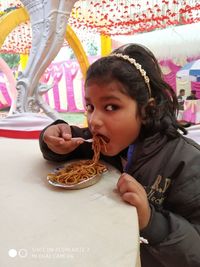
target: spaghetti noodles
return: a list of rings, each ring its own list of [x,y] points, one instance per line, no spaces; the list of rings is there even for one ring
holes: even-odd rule
[[[94,152],[93,158],[90,160],[81,160],[78,162],[72,163],[62,168],[55,173],[53,174],[49,174],[48,177],[52,182],[56,182],[61,184],[70,185],[74,185],[86,180],[98,174],[100,174],[106,171],[107,170],[106,166],[99,162],[100,155],[101,145],[104,145],[104,149],[106,150],[106,145],[105,141],[101,138],[100,138],[96,136],[93,139],[92,148]]]

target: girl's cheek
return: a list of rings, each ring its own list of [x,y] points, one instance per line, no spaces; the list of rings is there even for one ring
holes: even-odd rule
[[[90,117],[87,113],[86,119],[88,124],[90,123]]]

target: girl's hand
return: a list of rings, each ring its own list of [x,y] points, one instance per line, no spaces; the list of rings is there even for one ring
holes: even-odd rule
[[[58,154],[66,154],[71,152],[84,142],[83,138],[72,138],[71,133],[71,129],[69,125],[64,123],[60,123],[62,124],[53,125],[49,126],[45,131],[43,135],[43,139],[49,148],[49,149]]]
[[[151,215],[151,211],[147,197],[146,191],[145,190],[141,184],[136,181],[133,177],[125,173],[123,173],[120,177],[117,184],[118,191],[119,191],[123,200],[127,202],[136,207],[138,215],[139,225],[139,229],[141,230],[145,228],[148,224]]]

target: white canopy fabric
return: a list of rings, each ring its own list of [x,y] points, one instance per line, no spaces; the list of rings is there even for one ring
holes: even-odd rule
[[[173,26],[173,27],[161,30],[156,30],[152,32],[133,35],[127,36],[113,36],[113,40],[118,43],[118,45],[125,43],[132,43],[130,42],[142,44],[148,47],[155,55],[159,59],[172,59],[184,57],[187,58],[187,57],[200,56],[200,23],[195,23],[187,25],[179,26]]]

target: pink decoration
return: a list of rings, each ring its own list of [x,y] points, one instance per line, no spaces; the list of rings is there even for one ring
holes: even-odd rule
[[[200,100],[186,100],[184,104],[183,120],[196,124],[200,123]]]
[[[75,60],[68,60],[68,61],[56,63],[52,63],[47,69],[42,77],[42,82],[50,84],[53,84],[53,88],[48,91],[44,96],[45,101],[53,108],[59,112],[79,112],[84,111],[83,96],[83,79],[78,81],[77,75],[80,70],[79,63]],[[81,103],[81,108],[77,106],[77,102]],[[76,80],[76,88],[74,88],[74,83]],[[78,90],[78,94],[75,94],[75,90]]]
[[[9,86],[6,88],[5,84],[3,84],[3,80],[5,80],[5,78],[3,74],[1,74],[0,91],[1,91],[0,98],[0,108],[6,107],[11,105],[12,101],[12,99],[15,99],[16,97],[16,87],[15,89],[16,82],[15,78],[14,78],[12,70],[9,67],[5,61],[1,58],[0,59],[0,71],[2,71],[5,75],[8,81]],[[7,103],[8,104],[3,104],[1,100],[2,100],[2,95],[3,95]]]
[[[174,90],[176,93],[176,74],[177,72],[180,68],[181,67],[176,65],[171,61],[173,60],[161,60],[159,63],[160,65],[164,67],[165,66],[166,68],[166,66],[172,71],[168,74],[165,74],[164,77],[165,80]]]
[[[200,99],[200,82],[191,82],[191,90],[192,90],[196,91],[196,97]]]

